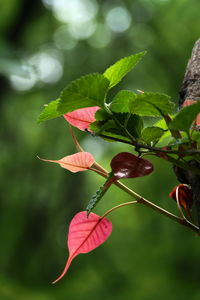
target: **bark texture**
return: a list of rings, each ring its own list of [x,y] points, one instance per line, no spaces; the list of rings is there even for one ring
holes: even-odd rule
[[[185,74],[181,88],[180,93],[179,108],[181,108],[185,100],[193,100],[200,101],[200,39],[198,39],[195,44],[192,51],[191,57],[187,65]],[[181,183],[185,183],[190,185],[193,191],[194,209],[198,222],[200,228],[200,176],[195,174],[190,171],[184,170],[174,165],[174,170],[176,174],[177,178]],[[200,163],[192,160],[190,163],[191,165],[200,169]]]

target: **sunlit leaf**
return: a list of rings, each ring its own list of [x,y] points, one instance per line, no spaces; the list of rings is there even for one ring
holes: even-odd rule
[[[102,107],[104,104],[105,96],[107,92],[109,85],[109,80],[102,75],[97,73],[93,74],[90,74],[80,78],[70,83],[63,91],[60,96],[60,99],[58,105],[58,111],[63,114],[82,108],[96,106]]]
[[[127,152],[123,152],[118,154],[113,158],[111,162],[111,166],[113,174],[116,179],[129,178],[141,177],[150,174],[154,169],[152,163],[147,160],[139,157],[133,154]]]
[[[136,94],[130,91],[124,91],[126,90],[122,91],[121,91],[116,95],[111,103],[110,107],[111,111],[116,112],[125,112],[142,116],[157,116],[164,115],[168,114],[172,112],[174,107],[174,103],[170,101],[170,97],[164,94],[158,93],[148,93]]]
[[[66,169],[74,173],[81,171],[84,171],[88,169],[92,166],[95,161],[92,155],[88,152],[78,152],[78,153],[71,155],[65,157],[59,160],[52,160],[42,159],[40,158],[41,160],[49,162],[58,163],[61,167]]]
[[[41,113],[38,119],[38,122],[42,122],[47,120],[59,117],[63,114],[61,112],[60,114],[57,110],[57,108],[59,100],[58,98],[57,100],[53,101],[46,105],[42,112]]]
[[[147,52],[140,52],[140,53],[123,58],[118,61],[107,69],[106,70],[103,75],[107,78],[110,82],[109,88],[111,88],[121,81],[122,78],[135,67],[135,66],[141,59],[145,54]]]
[[[81,130],[90,130],[89,128],[90,124],[94,122],[95,120],[95,115],[96,111],[100,108],[97,106],[93,106],[95,107],[82,108],[66,114],[65,113],[64,117],[69,123],[75,127],[79,128]]]
[[[170,128],[184,131],[188,132],[193,122],[200,112],[200,101],[197,102],[197,103],[187,106],[186,106],[180,110],[170,124]]]
[[[68,240],[69,257],[67,261],[66,265],[62,273],[53,283],[58,282],[66,273],[72,261],[78,254],[83,253],[87,253],[98,247],[100,245],[108,238],[112,231],[112,224],[107,218],[103,218],[91,212],[88,218],[85,210],[75,215],[71,222],[69,227]]]

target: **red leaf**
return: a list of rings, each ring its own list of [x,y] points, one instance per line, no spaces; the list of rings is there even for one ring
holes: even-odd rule
[[[69,257],[67,261],[66,265],[62,273],[53,283],[53,284],[60,280],[66,273],[72,261],[78,254],[83,253],[87,253],[98,247],[101,244],[108,238],[112,231],[112,224],[107,218],[103,218],[91,212],[88,218],[85,210],[76,214],[72,220],[69,227],[68,240]]]
[[[88,169],[92,166],[95,161],[92,155],[88,152],[78,152],[78,153],[71,155],[65,157],[59,160],[54,160],[40,159],[44,161],[56,163],[60,164],[61,167],[67,169],[72,172],[75,173],[80,171],[84,171]]]
[[[65,113],[64,117],[69,123],[75,127],[76,127],[83,131],[87,129],[88,130],[90,131],[89,127],[91,123],[93,123],[95,120],[95,115],[96,111],[101,107],[95,106],[93,107],[82,108],[66,114]]]
[[[113,158],[111,162],[111,166],[114,176],[117,180],[123,178],[132,178],[144,176],[150,174],[154,169],[152,164],[147,160],[136,156],[130,153],[126,152],[122,152],[117,155]]]
[[[188,214],[190,217],[191,213],[190,213],[193,203],[193,193],[191,188],[185,184],[179,184],[179,185],[174,187],[172,191],[170,192],[169,196],[175,200],[177,203],[177,197],[178,195],[178,200],[180,204],[185,210]]]

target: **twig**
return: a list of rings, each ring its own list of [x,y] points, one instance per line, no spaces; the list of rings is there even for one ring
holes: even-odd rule
[[[139,195],[126,186],[117,180],[114,184],[135,199],[136,199],[136,201],[132,201],[127,204],[124,203],[119,206],[120,207],[131,204],[136,204],[134,203],[142,204],[156,211],[182,225],[188,228],[193,231],[199,235],[200,235],[200,229],[194,224],[190,222],[186,219],[183,219],[162,208]],[[92,168],[89,168],[93,171],[102,176],[106,178],[108,174],[107,170],[105,169],[99,164],[95,162]],[[75,141],[76,141],[75,145],[82,151],[84,151],[82,147],[79,144],[73,132],[73,139]],[[114,210],[117,208],[113,208],[105,213],[102,217]]]

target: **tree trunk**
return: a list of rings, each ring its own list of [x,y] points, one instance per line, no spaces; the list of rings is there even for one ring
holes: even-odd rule
[[[198,39],[195,44],[193,48],[191,57],[188,63],[182,85],[180,91],[179,109],[181,108],[186,100],[191,100],[200,101],[200,39]],[[200,176],[195,174],[190,171],[184,170],[179,167],[174,166],[174,170],[176,174],[178,180],[182,183],[189,184],[193,191],[194,211],[196,215],[198,222],[200,228]],[[191,165],[200,169],[200,163],[192,160],[190,163]],[[195,128],[198,130],[200,128]]]

